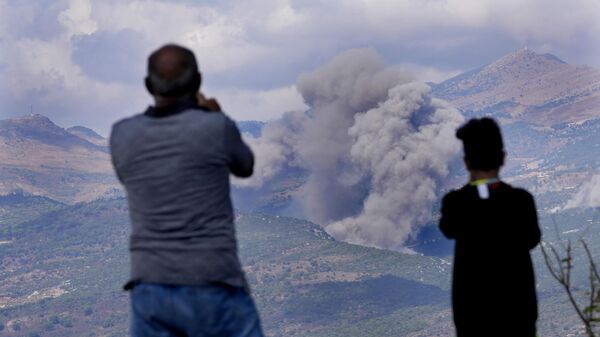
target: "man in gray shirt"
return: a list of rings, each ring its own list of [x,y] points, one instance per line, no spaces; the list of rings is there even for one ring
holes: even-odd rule
[[[252,175],[254,159],[252,152],[242,140],[236,124],[223,113],[215,99],[206,100],[199,92],[201,77],[194,55],[190,50],[176,45],[166,45],[149,56],[146,86],[155,99],[155,104],[142,113],[113,124],[110,140],[112,160],[116,173],[126,190],[132,226],[130,242],[131,262],[131,277],[125,288],[131,290],[132,314],[131,335],[136,337],[155,336],[217,336],[262,337],[260,321],[238,258],[229,181],[230,173],[240,177],[248,177]]]

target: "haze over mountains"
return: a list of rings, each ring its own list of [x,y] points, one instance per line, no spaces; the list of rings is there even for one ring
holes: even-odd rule
[[[548,126],[564,123],[579,123],[600,117],[600,70],[585,66],[568,65],[555,56],[547,54],[540,55],[526,48],[507,55],[490,64],[462,74],[438,84],[432,84],[432,94],[448,101],[468,116],[490,114],[505,123],[525,122],[534,126]],[[112,195],[120,188],[113,176],[106,145],[108,141],[90,129],[80,126],[63,129],[42,115],[34,115],[0,121],[0,195],[16,190],[21,190],[28,193],[45,196],[67,203],[92,200],[107,195]],[[242,122],[240,126],[250,136],[258,136],[264,123]]]
[[[127,297],[119,290],[127,274],[126,240],[128,232],[127,206],[118,183],[113,175],[105,139],[87,127],[62,128],[40,114],[0,121],[0,196],[0,220],[0,309],[0,334],[13,337],[37,334],[41,336],[123,336],[127,328]],[[448,297],[450,245],[441,240],[431,223],[410,243],[410,248],[426,255],[404,253],[352,245],[334,240],[317,224],[281,216],[281,212],[289,209],[307,176],[300,170],[287,170],[276,180],[261,189],[246,191],[235,189],[236,207],[244,210],[237,219],[241,253],[268,332],[272,336],[452,336]],[[528,50],[519,50],[485,66],[432,86],[433,95],[447,100],[467,116],[489,114],[501,120],[509,157],[504,177],[518,185],[527,187],[535,193],[546,240],[555,240],[554,232],[575,239],[581,233],[587,233],[594,256],[600,255],[600,231],[592,208],[579,208],[551,213],[570,200],[581,184],[595,174],[600,166],[600,134],[599,71],[588,67],[568,65],[553,55],[541,55]],[[580,331],[562,294],[540,264],[539,255],[535,254],[541,305],[540,332],[545,336],[577,335]],[[457,157],[450,174],[437,191],[438,197],[446,190],[464,183],[465,174]],[[259,137],[265,124],[261,122],[238,122],[248,137]],[[573,272],[577,285],[586,283],[585,270]]]

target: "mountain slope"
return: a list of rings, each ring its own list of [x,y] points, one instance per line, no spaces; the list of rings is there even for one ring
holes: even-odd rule
[[[426,327],[443,330],[450,328],[448,312],[449,295],[448,288],[449,266],[444,260],[418,255],[411,255],[336,242],[317,225],[297,219],[275,216],[242,214],[236,219],[241,257],[267,332],[271,336],[333,336],[340,328],[363,331],[360,336],[402,336]],[[115,199],[75,205],[60,209],[49,208],[48,213],[0,232],[0,290],[0,302],[4,315],[0,316],[7,327],[5,336],[21,336],[36,331],[45,336],[122,336],[127,333],[128,295],[120,290],[127,277],[128,263],[127,247],[129,224],[125,199]],[[62,326],[52,315],[71,321],[71,327]],[[395,324],[394,319],[412,317],[410,324]],[[14,322],[20,322],[20,331],[13,331]],[[31,206],[42,201],[30,199]],[[385,320],[386,329],[380,325]]]
[[[453,336],[449,306],[449,288],[450,266],[445,260],[419,255],[411,255],[342,243],[334,240],[315,224],[292,218],[254,214],[242,214],[237,217],[237,229],[241,257],[268,336],[318,336],[322,337],[353,336],[379,337],[394,336]],[[39,197],[15,196],[9,199],[0,199],[3,208],[11,214],[11,208],[36,210],[40,217],[22,217],[9,228],[0,224],[0,323],[7,326],[1,335],[12,337],[32,335],[36,332],[47,337],[82,336],[125,336],[128,323],[128,294],[120,290],[128,274],[127,244],[129,229],[127,206],[124,199],[102,200],[70,206],[61,205]],[[559,287],[543,268],[540,255],[536,250],[534,257],[540,302],[540,331],[543,336],[560,336],[578,331],[577,319]],[[600,230],[592,219],[594,210],[572,210],[552,217],[542,215],[541,220],[547,242],[557,241],[553,233],[562,233],[575,241],[580,231],[586,231],[593,255],[600,253]],[[582,251],[577,251],[573,283],[584,288],[587,281],[585,259]]]
[[[114,189],[120,188],[113,174],[107,148],[90,142],[63,129],[42,115],[31,115],[0,121],[0,194],[7,194],[16,190],[23,191],[31,194],[46,196],[59,201],[69,203],[93,200]]]
[[[93,130],[82,126],[75,126],[70,128],[66,129],[66,131],[97,146],[105,147],[108,146],[108,141]]]
[[[528,49],[523,49],[507,55],[488,65],[457,76],[433,86],[433,92],[437,97],[450,101],[455,106],[468,114],[490,114],[509,120],[521,120],[540,125],[551,125],[563,122],[579,122],[600,117],[600,70],[585,66],[576,66],[568,64],[554,56],[549,54],[540,55]]]

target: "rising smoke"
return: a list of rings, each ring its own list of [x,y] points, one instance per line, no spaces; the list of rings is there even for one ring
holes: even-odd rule
[[[416,228],[431,219],[432,205],[436,198],[437,182],[448,174],[448,164],[460,149],[453,133],[462,120],[460,112],[431,97],[428,85],[415,82],[407,75],[392,67],[387,67],[381,57],[372,48],[346,51],[314,72],[300,76],[296,86],[310,108],[309,112],[294,112],[285,114],[283,118],[267,125],[260,138],[249,140],[257,156],[255,177],[245,182],[246,186],[261,186],[287,167],[299,167],[309,172],[309,177],[300,190],[298,200],[303,206],[305,217],[324,225],[327,231],[340,240],[383,248],[400,249]]]
[[[288,112],[283,115],[281,119],[271,122],[264,126],[260,138],[247,138],[245,139],[256,154],[254,173],[250,179],[236,179],[232,181],[236,186],[245,187],[259,187],[287,167],[299,167],[296,154],[304,129],[304,125],[309,117],[303,112]]]
[[[590,181],[581,186],[578,192],[565,205],[564,209],[568,209],[580,207],[600,207],[600,174],[597,174],[592,177]]]
[[[327,230],[336,238],[350,242],[387,248],[399,249],[416,228],[431,220],[433,202],[436,200],[436,182],[448,174],[448,164],[460,148],[454,138],[456,127],[462,122],[462,117],[457,111],[447,107],[440,101],[431,99],[429,95],[429,87],[424,84],[410,83],[397,86],[391,89],[387,100],[378,107],[356,116],[355,124],[350,128],[349,133],[353,139],[350,156],[370,178],[370,191],[362,206],[362,211],[356,216],[346,218],[328,225]]]

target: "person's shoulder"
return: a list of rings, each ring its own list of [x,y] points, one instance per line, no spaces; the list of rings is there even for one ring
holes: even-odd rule
[[[509,194],[511,199],[520,200],[518,201],[527,200],[533,200],[533,196],[530,192],[525,189],[520,187],[516,187],[506,183],[503,183],[504,189],[506,190],[507,194]]]
[[[182,113],[184,118],[188,122],[196,124],[210,125],[221,126],[229,119],[225,113],[221,112],[208,111],[200,109],[189,109]]]
[[[463,198],[465,195],[467,186],[466,185],[458,189],[453,189],[446,193],[442,199],[442,203],[445,204],[452,204]]]
[[[192,109],[185,112],[185,117],[190,124],[201,128],[205,130],[209,128],[221,131],[224,131],[229,128],[236,127],[235,121],[229,117],[226,113],[220,111],[216,112],[201,110]]]
[[[123,118],[113,123],[112,128],[112,132],[110,133],[114,133],[117,130],[123,129],[138,123],[144,117],[143,113],[139,113],[125,118]]]

